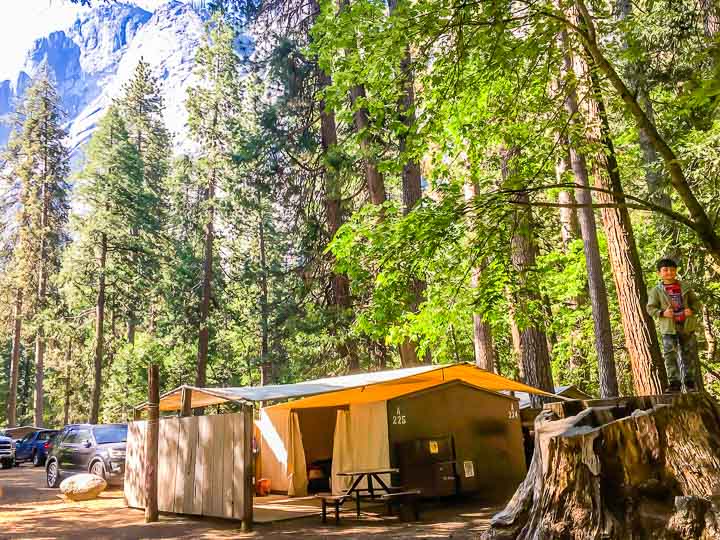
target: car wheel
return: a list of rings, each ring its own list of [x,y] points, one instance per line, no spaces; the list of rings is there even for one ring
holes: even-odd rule
[[[37,452],[34,452],[32,458],[32,462],[35,467],[38,467],[42,465],[42,461],[40,457]]]
[[[104,479],[106,479],[105,469],[104,465],[102,461],[95,461],[91,466],[89,472]]]
[[[47,485],[52,488],[56,488],[59,487],[60,481],[59,467],[58,466],[57,461],[53,460],[48,465],[46,471],[47,481]]]

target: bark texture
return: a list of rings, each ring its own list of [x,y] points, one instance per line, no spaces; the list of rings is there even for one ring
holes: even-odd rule
[[[48,272],[47,247],[48,249],[47,230],[49,225],[50,199],[50,193],[48,189],[47,182],[43,182],[41,189],[42,213],[41,212],[39,247],[39,268],[37,298],[38,311],[41,312],[46,307]],[[35,397],[35,426],[44,427],[44,361],[46,346],[44,325],[41,321],[36,332],[35,353],[36,370]]]
[[[583,402],[575,401],[547,405],[535,421],[535,450],[528,474],[505,509],[493,518],[491,529],[483,535],[483,539],[568,539],[589,540],[612,539],[696,539],[708,540],[720,537],[720,499],[717,495],[720,484],[720,408],[706,393],[672,395]]]
[[[354,115],[355,128],[359,136],[359,143],[361,151],[364,157],[366,182],[371,203],[375,205],[382,205],[386,200],[386,193],[383,174],[379,171],[374,155],[372,136],[369,131],[370,126],[369,115],[368,111],[364,103],[366,96],[364,85],[356,85],[350,91],[351,103],[355,110]]]
[[[102,371],[104,347],[104,333],[105,307],[106,293],[105,295],[106,281],[105,272],[107,253],[107,235],[103,232],[101,235],[99,259],[99,268],[98,287],[96,305],[95,341],[94,360],[94,379],[92,391],[90,416],[89,417],[89,423],[94,424],[98,423],[102,382]]]
[[[591,304],[595,337],[595,344],[598,361],[600,396],[604,398],[617,396],[619,392],[617,378],[609,311],[607,291],[603,274],[594,210],[591,206],[593,201],[585,155],[578,150],[578,145],[569,140],[569,163],[575,182],[579,186],[575,191],[577,202],[581,205],[578,211],[578,220],[588,275],[588,292]],[[571,51],[567,31],[562,30],[558,37],[558,43],[563,55],[563,61],[561,67],[561,78],[565,80],[568,88],[563,104],[569,117],[569,125],[579,133],[583,130],[573,76],[575,63]]]
[[[639,395],[652,395],[661,393],[667,382],[654,323],[646,310],[647,292],[628,210],[624,205],[624,194],[600,86],[591,65],[579,60],[581,70],[580,77],[587,85],[586,113],[588,140],[596,148],[592,170],[595,187],[604,190],[596,192],[599,203],[618,206],[602,208],[601,214],[608,247],[608,252],[617,293],[625,340],[632,371],[634,392]]]
[[[326,225],[329,239],[332,240],[344,222],[341,182],[339,172],[327,159],[324,169],[324,182]],[[324,99],[320,99],[320,108],[321,145],[325,156],[332,152],[337,145],[337,130],[334,112],[327,105]],[[352,308],[352,300],[350,294],[350,283],[347,275],[333,271],[331,277],[332,302],[339,313],[344,313]],[[358,371],[360,366],[356,343],[348,338],[347,342],[340,347],[339,354],[346,357],[348,362],[348,368],[350,372]],[[331,78],[320,69],[318,75],[320,89],[322,90],[331,84]],[[314,9],[319,10],[317,3],[313,0]],[[330,262],[334,266],[334,257]]]

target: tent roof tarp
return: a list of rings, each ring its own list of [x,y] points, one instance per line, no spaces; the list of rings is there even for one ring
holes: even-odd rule
[[[160,411],[181,410],[181,399],[183,387],[191,390],[191,408],[203,407],[230,401],[273,401],[303,398],[274,406],[292,409],[335,406],[384,400],[432,387],[446,381],[461,380],[479,388],[496,392],[504,390],[545,395],[554,395],[484,370],[466,362],[461,364],[423,366],[325,378],[292,384],[251,387],[201,388],[185,386],[173,390],[160,397]]]

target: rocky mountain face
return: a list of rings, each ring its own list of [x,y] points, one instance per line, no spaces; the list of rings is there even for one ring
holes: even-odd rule
[[[138,62],[142,58],[150,64],[161,82],[166,107],[165,118],[167,127],[174,135],[175,148],[179,151],[189,150],[189,145],[185,131],[187,116],[184,105],[187,88],[196,82],[193,73],[195,52],[201,41],[206,15],[188,4],[171,0],[151,13],[134,5],[121,3],[102,4],[78,18],[72,27],[37,40],[28,55],[24,66],[15,79],[0,82],[0,116],[8,117],[20,102],[32,79],[45,62],[56,81],[63,107],[67,114],[69,140],[75,164],[82,153],[82,147],[89,139],[108,105],[121,93],[123,85],[132,75]],[[4,124],[0,128],[0,147],[7,143],[10,127]]]

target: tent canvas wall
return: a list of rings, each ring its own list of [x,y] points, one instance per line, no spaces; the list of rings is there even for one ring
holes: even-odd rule
[[[390,446],[393,450],[392,465],[399,467],[398,444],[418,439],[434,439],[450,436],[454,447],[455,459],[455,471],[458,481],[457,489],[461,493],[481,492],[486,499],[496,499],[512,493],[525,476],[526,468],[521,427],[517,400],[506,395],[486,391],[459,381],[452,381],[429,389],[389,400],[387,404]],[[408,479],[402,478],[403,485],[413,485]]]
[[[302,458],[306,467],[315,459],[332,458],[332,488],[335,493],[347,488],[347,479],[335,474],[341,471],[398,466],[394,450],[396,444],[408,440],[449,435],[454,438],[457,463],[472,462],[470,474],[458,464],[459,492],[481,491],[488,495],[511,492],[524,477],[525,463],[517,400],[511,397],[482,389],[461,381],[455,380],[446,382],[438,381],[432,386],[409,392],[401,386],[388,393],[385,400],[319,407],[303,408],[304,400],[263,409],[261,413],[261,440],[262,468],[256,474],[270,479],[273,490],[286,491],[291,495],[307,494],[307,477],[301,474]],[[294,432],[289,418],[297,417],[298,432]],[[279,452],[272,447],[282,448]]]

